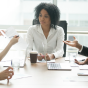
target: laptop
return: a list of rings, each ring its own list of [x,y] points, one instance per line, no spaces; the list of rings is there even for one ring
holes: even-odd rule
[[[71,71],[71,67],[69,63],[47,63],[47,66],[48,70],[62,70],[65,71],[63,70],[70,71]]]

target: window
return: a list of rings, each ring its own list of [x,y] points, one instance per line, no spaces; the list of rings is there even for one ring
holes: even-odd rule
[[[79,32],[76,36],[74,33],[70,35],[70,34],[67,34],[68,35],[68,39],[71,39],[73,35],[74,36],[77,37],[79,42],[82,44],[85,44],[87,47],[88,45],[86,41],[88,38],[88,10],[88,0],[0,0],[0,29],[5,28],[5,29],[11,27],[9,26],[13,26],[15,29],[20,30],[25,30],[23,31],[27,30],[30,25],[32,25],[32,21],[34,18],[34,11],[35,5],[36,7],[39,3],[43,2],[52,3],[56,4],[59,8],[61,13],[61,17],[60,20],[66,20],[68,25],[67,24],[67,29],[68,33],[69,33],[70,30],[72,32],[75,31],[75,33],[79,31],[83,31],[84,32],[85,30],[86,34],[87,35],[80,35],[80,34]],[[7,42],[5,46],[5,44],[4,40],[1,44],[0,42],[0,49],[5,48],[5,47],[7,44]],[[22,34],[20,35],[25,39],[26,34],[24,33]],[[72,47],[68,47],[67,50],[71,50],[73,49]],[[2,37],[0,37],[0,41],[2,41]]]
[[[66,20],[68,24],[68,31],[73,31],[72,27],[75,27],[75,29],[73,30],[78,31],[87,31],[88,29],[88,11],[87,13],[88,3],[87,4],[88,0],[73,0],[69,1],[71,0],[67,0],[64,2],[65,1],[59,2],[61,1],[57,0],[57,5],[59,8],[61,12],[61,20]],[[85,28],[80,30],[80,27],[85,27]],[[75,2],[70,2],[73,1]],[[80,2],[77,2],[78,1]]]
[[[52,0],[0,0],[0,25],[31,25],[32,23],[32,21],[34,17],[34,11],[35,5],[36,7],[39,3],[43,2],[47,2],[47,3],[51,2],[52,4]]]

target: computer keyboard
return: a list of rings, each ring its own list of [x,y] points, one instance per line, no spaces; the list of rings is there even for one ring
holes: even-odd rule
[[[60,69],[61,67],[59,63],[47,63],[48,70],[49,69]]]

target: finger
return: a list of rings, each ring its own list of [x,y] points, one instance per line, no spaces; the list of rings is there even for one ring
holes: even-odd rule
[[[40,57],[42,55],[40,52]]]
[[[65,41],[64,43],[68,45],[70,41]]]
[[[46,56],[47,61],[48,60],[50,60],[50,58],[48,54]]]
[[[19,38],[19,35],[15,35],[14,38]]]
[[[13,71],[9,71],[8,73],[14,75],[14,72]]]
[[[4,30],[0,30],[3,31],[5,34],[5,31]]]
[[[88,57],[84,62],[84,64],[88,64]]]
[[[72,41],[65,40],[67,41],[64,41],[64,43],[68,43]]]
[[[12,75],[8,75],[7,80],[8,78],[8,80],[12,78]]]
[[[78,40],[74,37],[73,35],[74,40]]]
[[[84,62],[79,62],[79,61],[75,59],[75,63],[77,63],[79,65],[84,65]]]
[[[9,71],[7,70],[13,70],[13,68],[12,67],[9,67],[5,70]]]

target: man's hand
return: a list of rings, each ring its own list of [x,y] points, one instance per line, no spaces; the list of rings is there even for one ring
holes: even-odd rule
[[[76,64],[81,65],[88,64],[88,58],[86,58],[86,60],[81,62],[76,59],[75,58],[75,63],[78,63]]]

